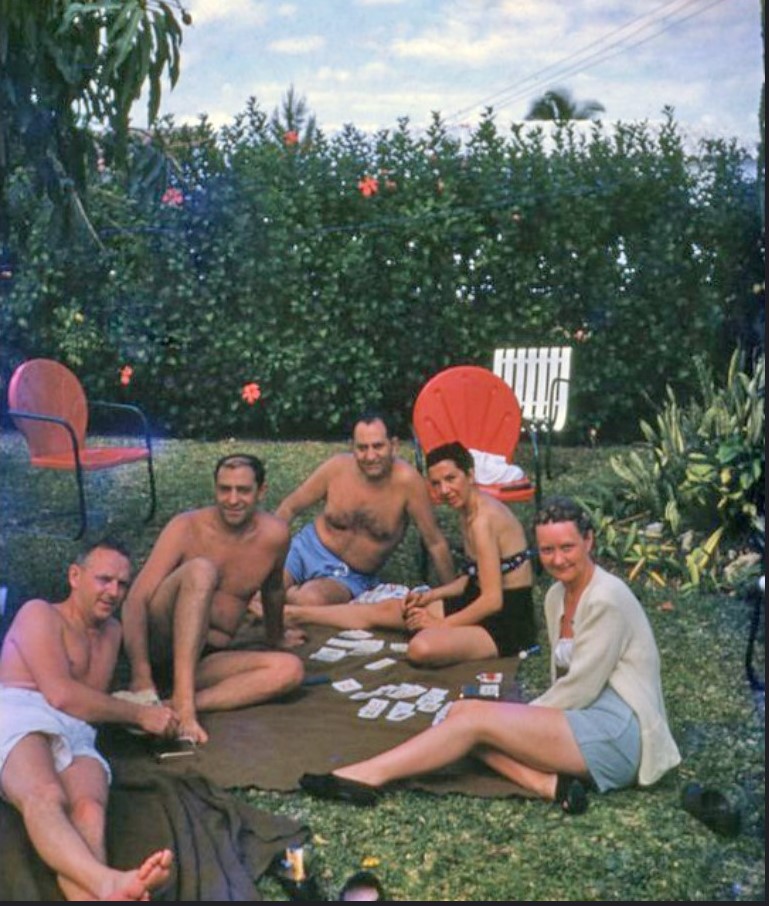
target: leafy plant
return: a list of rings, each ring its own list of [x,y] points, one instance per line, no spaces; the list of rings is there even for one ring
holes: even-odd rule
[[[606,540],[616,546],[618,532],[622,536],[621,557],[634,563],[632,572],[664,566],[675,573],[683,565],[688,584],[696,586],[705,578],[718,582],[733,546],[744,545],[750,532],[758,529],[763,516],[764,474],[765,470],[764,429],[765,357],[760,355],[749,374],[744,368],[744,353],[734,350],[723,386],[718,386],[702,357],[694,361],[699,381],[699,397],[682,406],[671,388],[653,426],[642,419],[640,426],[646,441],[646,449],[612,457],[611,466],[621,481],[619,492],[622,513],[607,518]]]

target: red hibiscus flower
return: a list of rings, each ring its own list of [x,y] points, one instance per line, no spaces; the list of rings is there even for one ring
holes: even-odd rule
[[[261,396],[261,390],[259,384],[251,382],[243,385],[241,392],[241,399],[249,405],[253,405],[258,401]]]
[[[126,365],[119,369],[119,378],[121,386],[128,386],[132,379],[134,372],[133,366]]]
[[[360,180],[358,184],[358,189],[364,197],[370,197],[376,194],[379,190],[379,182],[375,177],[367,175]]]
[[[298,144],[299,140],[299,133],[295,130],[289,130],[284,133],[283,139],[284,143],[287,147],[294,146]]]
[[[179,207],[183,205],[184,201],[183,192],[178,188],[168,187],[161,198],[161,203],[168,206]]]

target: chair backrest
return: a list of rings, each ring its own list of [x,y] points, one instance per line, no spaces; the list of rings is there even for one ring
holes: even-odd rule
[[[21,364],[14,372],[9,383],[8,394],[9,409],[23,411],[33,414],[57,417],[66,421],[72,426],[80,448],[84,447],[88,421],[88,406],[84,390],[77,377],[65,366],[55,361],[46,359],[32,359]],[[57,424],[23,418],[13,418],[14,423],[26,440],[32,457],[72,453],[71,439],[65,428]]]
[[[499,348],[495,350],[493,360],[493,372],[511,387],[519,401],[525,421],[544,423],[553,431],[560,431],[566,423],[572,347],[544,347],[540,348]]]
[[[508,462],[512,462],[521,431],[521,409],[510,387],[488,369],[476,366],[454,366],[440,372],[427,381],[418,394],[412,414],[413,429],[419,444],[426,453],[442,444],[458,440],[466,447],[503,455]]]

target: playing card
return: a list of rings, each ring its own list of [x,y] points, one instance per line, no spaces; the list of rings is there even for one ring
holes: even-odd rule
[[[390,702],[385,699],[373,698],[358,710],[358,716],[365,719],[374,719],[380,716],[389,706]]]
[[[347,653],[346,651],[340,648],[327,646],[323,646],[315,652],[309,655],[310,659],[326,662],[335,662],[345,657]]]
[[[365,669],[370,670],[380,670],[395,664],[396,660],[392,658],[384,658],[365,665]]]
[[[353,678],[349,678],[337,681],[332,684],[334,689],[342,693],[356,692],[362,688],[362,684]]]
[[[426,687],[416,684],[406,683],[404,682],[394,688],[393,691],[388,694],[388,697],[395,699],[400,699],[415,698],[427,692]]]
[[[436,713],[431,725],[435,726],[444,720],[448,714],[451,707],[452,702],[448,702]]]
[[[411,717],[416,713],[414,705],[410,703],[398,700],[386,716],[386,720],[399,721],[407,719]]]
[[[338,632],[336,637],[351,640],[361,640],[373,638],[373,633],[363,629],[349,629]]]

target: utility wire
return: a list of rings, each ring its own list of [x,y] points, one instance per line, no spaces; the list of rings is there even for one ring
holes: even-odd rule
[[[493,107],[499,109],[534,92],[543,86],[566,76],[575,74],[599,64],[625,51],[636,48],[691,18],[700,15],[725,0],[715,0],[685,15],[670,21],[675,14],[679,13],[700,0],[684,0],[684,4],[660,17],[655,15],[681,1],[671,0],[650,13],[636,18],[579,49],[556,63],[549,65],[522,79],[516,85],[503,89],[446,117],[448,123],[460,118],[492,100],[502,98]],[[655,17],[614,41],[606,44],[606,39],[615,34],[625,31],[632,25],[650,16]],[[632,43],[627,43],[628,39],[661,21],[665,23],[662,27]],[[597,50],[563,68],[564,64],[576,57],[581,57],[588,50],[597,45],[603,45]]]

